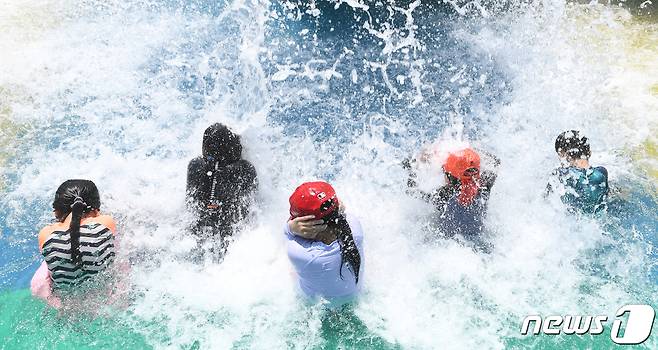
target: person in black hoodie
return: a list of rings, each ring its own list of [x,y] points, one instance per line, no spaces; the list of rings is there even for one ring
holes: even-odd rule
[[[202,155],[191,160],[188,166],[187,181],[187,203],[194,216],[194,220],[191,230],[198,237],[200,245],[210,238],[214,240],[212,246],[219,246],[222,254],[226,249],[228,237],[232,235],[235,225],[245,218],[248,213],[252,194],[257,188],[257,175],[254,166],[242,157],[242,146],[240,142],[240,137],[223,124],[215,123],[207,128],[204,133],[202,147]]]

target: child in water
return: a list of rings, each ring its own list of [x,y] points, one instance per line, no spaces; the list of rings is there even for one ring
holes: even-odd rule
[[[414,161],[427,162],[428,155],[421,155],[420,160],[406,160],[403,165],[409,172],[408,186],[423,199],[436,207],[439,214],[438,228],[445,237],[451,237],[459,235],[473,242],[480,243],[480,236],[484,228],[484,220],[486,216],[489,197],[497,176],[496,171],[500,161],[494,156],[484,152],[485,155],[493,160],[493,168],[488,170],[481,170],[481,164],[480,154],[471,148],[464,148],[449,152],[441,167],[441,174],[444,178],[444,185],[430,192],[421,191],[417,182],[417,175],[414,168]]]
[[[603,167],[592,167],[589,162],[591,154],[590,145],[587,137],[581,135],[579,131],[571,130],[560,133],[555,142],[555,149],[563,165],[552,172],[546,191],[546,195],[557,191],[562,201],[570,211],[580,211],[586,213],[596,213],[605,209],[609,190],[607,169]]]
[[[253,165],[248,161],[242,158],[242,146],[240,137],[223,124],[215,123],[206,129],[203,136],[202,155],[193,159],[189,163],[187,177],[187,204],[194,217],[192,232],[197,238],[200,247],[206,243],[210,244],[214,257],[219,258],[227,248],[228,240],[233,233],[234,226],[242,221],[249,213],[251,196],[256,190],[258,185],[256,171]]]
[[[296,271],[301,291],[309,298],[322,297],[337,305],[347,302],[357,295],[363,278],[364,253],[363,242],[363,233],[359,221],[355,216],[345,213],[332,186],[324,181],[302,183],[290,197],[290,218],[283,230],[288,242],[287,246],[288,256]]]
[[[103,281],[108,282],[99,276],[109,277],[105,272],[115,259],[115,239],[116,225],[111,216],[100,214],[100,196],[95,184],[88,180],[75,179],[64,181],[56,191],[53,206],[56,222],[43,228],[38,235],[39,248],[45,260],[33,277],[31,283],[32,294],[44,300],[54,307],[61,308],[63,300],[82,299],[78,304],[89,304],[89,300],[79,291],[88,291],[93,286],[112,291],[114,287],[111,283],[99,283]],[[90,305],[95,308],[100,305]]]

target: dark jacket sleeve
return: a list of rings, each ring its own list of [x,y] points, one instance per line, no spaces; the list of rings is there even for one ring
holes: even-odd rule
[[[483,171],[481,175],[481,179],[483,188],[483,193],[484,195],[489,196],[490,193],[495,182],[497,178],[497,173],[496,173],[492,171]]]
[[[412,163],[416,162],[410,158],[407,158],[402,161],[401,165],[402,165],[403,169],[407,170],[408,174],[407,184],[408,188],[415,188],[417,187],[416,176],[417,178],[415,171],[413,171],[412,164]]]
[[[401,164],[404,169],[408,171],[407,185],[408,189],[407,193],[411,195],[415,195],[427,200],[427,198],[425,198],[428,194],[418,189],[417,182],[417,175],[413,168],[413,165],[416,161],[410,157],[404,160]]]
[[[188,202],[196,202],[201,201],[203,197],[202,180],[204,167],[204,163],[202,157],[198,157],[191,160],[188,165],[186,191],[186,195]]]
[[[226,199],[224,209],[224,215],[233,218],[229,220],[234,223],[239,221],[246,217],[250,211],[252,197],[250,196],[256,191],[258,183],[255,167],[246,160],[242,159],[227,166],[225,174],[226,178],[220,182],[219,192],[224,194]]]
[[[247,160],[241,159],[241,160],[233,164],[235,168],[235,173],[237,177],[237,182],[240,183],[240,196],[247,196],[254,192],[258,188],[258,183],[257,174],[254,166]]]
[[[417,175],[413,169],[412,164],[416,161],[408,158],[402,162],[402,167],[408,171],[408,180],[407,178],[408,193],[413,196],[417,196],[425,201],[438,207],[442,207],[455,192],[454,186],[447,185],[443,186],[436,190],[428,193],[419,189],[417,185]]]

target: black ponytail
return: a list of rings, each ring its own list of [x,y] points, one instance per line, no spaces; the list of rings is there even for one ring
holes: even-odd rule
[[[64,222],[68,215],[72,214],[71,222],[69,228],[71,247],[71,258],[74,265],[80,265],[82,262],[82,255],[80,249],[80,226],[82,218],[86,213],[96,209],[100,209],[100,199],[97,187],[92,181],[86,180],[79,180],[68,180],[61,184],[56,192],[53,206],[60,222]]]
[[[328,225],[337,229],[337,239],[340,245],[341,253],[341,264],[339,273],[342,279],[342,269],[344,264],[347,263],[354,273],[355,279],[355,283],[358,283],[361,261],[361,257],[357,247],[350,227],[344,215],[336,213],[331,219],[326,220]]]
[[[71,222],[69,227],[69,231],[71,243],[71,257],[74,265],[82,265],[82,254],[80,250],[79,244],[80,240],[80,225],[83,214],[90,211],[91,208],[85,203],[81,197],[76,197],[74,202],[71,206],[72,213],[72,217]]]

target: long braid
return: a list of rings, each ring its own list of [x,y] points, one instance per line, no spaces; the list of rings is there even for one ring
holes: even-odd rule
[[[82,254],[80,250],[80,226],[82,217],[85,212],[89,210],[89,207],[84,201],[81,197],[76,197],[74,202],[71,206],[72,213],[72,217],[71,222],[69,228],[71,247],[71,257],[74,265],[78,265],[78,266],[82,264]]]
[[[361,257],[357,247],[350,227],[344,215],[339,215],[336,219],[331,222],[336,224],[337,232],[337,238],[339,242],[341,251],[341,264],[339,273],[342,279],[342,268],[345,263],[348,263],[353,272],[355,277],[355,283],[358,283],[361,260]]]

